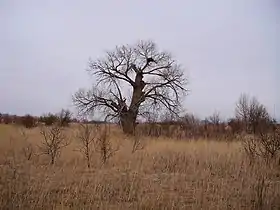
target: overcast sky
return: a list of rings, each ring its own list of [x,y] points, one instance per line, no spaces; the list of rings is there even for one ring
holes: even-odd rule
[[[268,107],[269,111],[273,114],[275,106],[276,116],[280,117],[280,16],[280,2],[276,0],[175,0],[140,0],[99,1],[89,0],[51,0],[45,1],[33,0],[0,0],[0,111],[19,115],[28,113],[36,115],[51,111],[55,112],[63,108],[72,108],[71,96],[79,87],[87,87],[90,79],[85,71],[89,57],[94,59],[103,55],[105,50],[113,49],[115,45],[132,44],[141,39],[153,39],[161,49],[170,51],[179,62],[183,64],[189,77],[189,87],[191,91],[185,102],[186,109],[202,117],[209,115],[215,111],[219,111],[223,117],[229,117],[233,115],[235,103],[242,92],[255,96]]]

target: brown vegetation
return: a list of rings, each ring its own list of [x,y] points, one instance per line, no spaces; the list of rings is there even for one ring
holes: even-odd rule
[[[157,138],[138,136],[145,146],[136,152],[130,152],[134,145],[134,138],[122,135],[117,126],[111,125],[104,137],[104,124],[98,130],[93,128],[93,132],[98,132],[103,138],[93,143],[94,148],[100,146],[98,150],[93,150],[90,162],[90,169],[88,169],[88,160],[75,151],[81,143],[76,134],[79,129],[76,125],[66,128],[65,133],[71,144],[64,148],[60,158],[53,165],[49,165],[49,157],[41,154],[38,146],[42,145],[40,139],[44,141],[44,137],[40,133],[40,128],[36,128],[25,130],[20,129],[21,133],[17,134],[18,128],[11,125],[1,125],[0,160],[0,190],[1,194],[0,206],[5,209],[120,209],[226,209],[277,209],[280,205],[280,172],[278,163],[263,164],[265,160],[258,156],[252,164],[247,154],[243,149],[242,143],[238,141],[215,141],[201,139],[184,141],[177,141],[173,138],[161,137]],[[33,156],[27,160],[22,149],[26,147],[26,143],[22,141],[23,137],[22,131],[25,131],[26,140],[35,148]],[[100,154],[110,154],[110,159],[104,164],[104,159],[100,158]],[[112,149],[110,153],[102,153],[102,145]],[[110,141],[110,147],[102,143]]]
[[[49,126],[53,125],[57,123],[64,127],[69,125],[69,123],[74,122],[78,122],[78,120],[74,118],[72,118],[72,114],[69,110],[63,109],[61,111],[55,114],[50,113],[46,114],[43,115],[39,117],[28,114],[24,116],[20,116],[7,114],[1,114],[0,112],[0,125],[1,123],[8,124],[14,124],[23,126],[27,128],[30,128],[35,127],[39,125],[44,125]]]

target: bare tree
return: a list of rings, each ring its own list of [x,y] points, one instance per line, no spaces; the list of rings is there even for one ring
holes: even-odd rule
[[[71,114],[70,110],[62,109],[57,115],[58,120],[61,126],[68,126],[71,121],[72,113]]]
[[[249,95],[243,94],[242,94],[239,99],[236,106],[236,118],[242,122],[244,126],[246,132],[255,134],[260,131],[265,129],[269,129],[273,123],[271,118],[264,105],[260,104],[258,100],[254,97],[250,99]]]
[[[187,125],[192,126],[199,126],[201,122],[201,120],[193,114],[189,113],[188,113],[184,115],[181,119],[182,122]]]
[[[92,112],[97,109],[108,114],[109,112],[112,117],[118,117],[122,126],[124,133],[133,134],[136,124],[136,118],[140,115],[157,110],[164,107],[172,113],[176,114],[180,110],[183,97],[187,92],[186,86],[187,82],[184,72],[180,65],[173,59],[169,53],[158,50],[155,43],[151,41],[141,41],[133,46],[127,45],[117,46],[115,50],[107,53],[103,59],[99,59],[95,61],[90,60],[88,70],[96,79],[96,83],[90,90],[80,89],[73,97],[74,104],[83,112]]]
[[[77,136],[81,145],[79,150],[83,155],[85,159],[87,162],[87,167],[90,168],[91,166],[91,158],[94,144],[97,139],[98,129],[99,131],[100,127],[98,124],[93,125],[89,124],[80,124],[78,131]]]
[[[47,155],[51,158],[51,162],[52,166],[54,164],[56,159],[60,156],[61,152],[62,149],[70,144],[70,142],[66,137],[63,129],[60,125],[56,124],[56,125],[49,127],[42,127],[41,130],[41,134],[43,137],[42,145],[38,148],[43,152],[41,153]]]
[[[181,119],[181,129],[185,131],[185,137],[196,137],[200,135],[201,134],[200,130],[201,124],[201,120],[193,114],[189,113],[186,113]]]
[[[238,119],[243,122],[246,131],[249,123],[249,117],[250,107],[249,103],[250,103],[249,95],[242,93],[237,102],[235,112],[237,120]]]
[[[264,105],[260,104],[256,98],[252,98],[250,105],[249,114],[249,125],[252,133],[262,132],[260,133],[265,132],[271,127],[272,127],[272,120],[267,110]]]
[[[221,122],[220,113],[216,111],[209,117],[208,116],[208,121],[213,124],[215,125],[219,125]]]

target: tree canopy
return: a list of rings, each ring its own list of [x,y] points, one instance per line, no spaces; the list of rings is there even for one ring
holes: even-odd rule
[[[164,51],[160,51],[154,42],[150,41],[140,41],[134,45],[126,45],[118,46],[112,51],[108,51],[104,57],[94,61],[90,59],[87,71],[94,77],[95,81],[90,89],[81,89],[77,91],[73,97],[74,104],[83,112],[88,113],[98,110],[106,114],[106,116],[116,117],[120,120],[124,133],[133,133],[137,116],[146,116],[158,112],[163,109],[167,110],[171,113],[176,115],[180,111],[183,99],[187,92],[186,86],[188,81],[183,69],[172,57],[170,53]]]

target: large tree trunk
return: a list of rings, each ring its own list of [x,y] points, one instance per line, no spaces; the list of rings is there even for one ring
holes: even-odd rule
[[[136,125],[136,120],[137,114],[130,111],[125,112],[127,113],[122,113],[121,116],[121,125],[124,133],[130,135],[134,135],[134,133]]]
[[[136,125],[136,120],[138,113],[140,105],[144,100],[143,94],[145,94],[142,91],[145,86],[145,82],[143,80],[143,76],[141,72],[138,72],[135,79],[135,84],[133,88],[133,91],[132,100],[128,110],[127,109],[123,109],[120,117],[122,127],[125,134],[134,135],[134,133]]]

